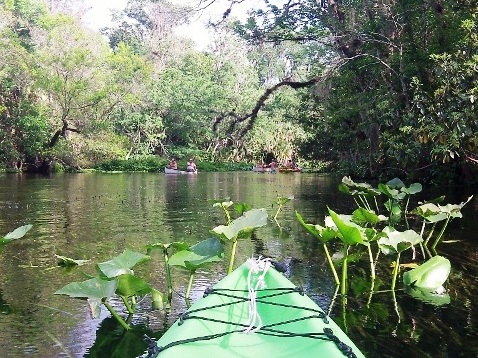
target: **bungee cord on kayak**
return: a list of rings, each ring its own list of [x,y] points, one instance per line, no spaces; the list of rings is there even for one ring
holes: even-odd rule
[[[257,259],[250,258],[247,262],[250,266],[247,279],[249,295],[249,325],[243,333],[253,333],[259,330],[262,326],[262,320],[257,310],[256,300],[257,298],[257,290],[265,288],[265,283],[264,278],[268,270],[271,266],[270,259],[260,257]],[[255,284],[252,279],[259,274],[261,272],[263,273],[257,278]]]
[[[322,332],[297,332],[287,328],[297,322],[309,322],[315,320],[321,320],[322,326],[330,324],[326,314],[317,306],[317,309],[276,301],[276,297],[295,295],[305,296],[303,289],[296,287],[285,287],[267,288],[264,278],[271,265],[270,261],[266,259],[259,259],[248,263],[249,270],[247,276],[247,289],[219,288],[207,288],[203,297],[214,296],[221,298],[221,303],[191,309],[181,314],[177,322],[178,327],[191,320],[206,323],[210,322],[223,326],[224,330],[217,333],[206,334],[182,339],[173,340],[167,344],[161,345],[149,339],[149,346],[147,358],[161,357],[161,353],[173,347],[203,341],[208,341],[235,334],[255,334],[265,336],[277,337],[287,339],[297,337],[333,342],[337,349],[347,358],[353,358],[357,357],[352,347],[342,341],[329,326],[324,326]],[[259,313],[258,304],[262,307],[275,306],[297,312],[296,318],[282,319],[265,325]],[[233,308],[241,304],[247,304],[249,309],[248,320],[236,321],[214,317],[214,312],[220,309],[229,307]]]

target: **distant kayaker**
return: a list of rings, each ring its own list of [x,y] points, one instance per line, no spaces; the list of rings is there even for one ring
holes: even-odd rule
[[[177,163],[175,159],[176,158],[172,158],[169,163],[167,167],[170,169],[178,170],[176,169],[178,169]]]
[[[197,169],[196,165],[191,157],[187,163],[186,171],[189,172],[195,172]]]

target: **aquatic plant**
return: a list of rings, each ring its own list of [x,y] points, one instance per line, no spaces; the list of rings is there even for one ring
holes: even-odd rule
[[[225,242],[227,241],[232,242],[232,249],[227,273],[232,273],[235,257],[238,240],[250,237],[254,229],[267,225],[267,219],[268,215],[265,209],[253,209],[244,213],[242,216],[232,221],[227,225],[220,225],[211,230],[211,233]]]
[[[168,265],[181,267],[189,271],[189,283],[186,292],[185,299],[189,299],[193,281],[196,270],[204,267],[214,262],[222,261],[224,254],[224,247],[218,238],[209,238],[194,245],[186,249],[177,252],[169,258]]]
[[[89,306],[92,317],[98,318],[100,314],[102,305],[104,305],[111,314],[121,325],[124,329],[128,330],[132,328],[119,314],[108,301],[116,295],[120,297],[130,315],[134,314],[137,303],[136,297],[152,293],[153,303],[156,307],[161,307],[166,300],[164,296],[157,290],[153,288],[144,280],[135,276],[132,268],[141,263],[148,261],[150,257],[146,255],[128,250],[125,250],[123,253],[105,262],[100,263],[96,265],[97,275],[87,280],[80,282],[73,282],[68,284],[55,292],[55,294],[86,300]]]
[[[396,261],[394,263],[393,277],[392,282],[391,289],[394,290],[395,288],[397,276],[400,268],[400,257],[401,253],[418,244],[422,242],[423,240],[420,235],[413,230],[407,230],[402,232],[397,230],[393,227],[387,226],[382,231],[386,236],[381,237],[378,241],[379,246],[383,253],[387,255],[394,253],[397,255]]]
[[[278,206],[277,210],[273,218],[277,223],[277,217],[283,206],[289,202],[294,199],[294,196],[286,197],[278,196],[276,202],[276,203]]]
[[[189,249],[189,244],[182,242],[174,242],[166,244],[160,243],[148,244],[146,247],[147,251],[147,255],[150,255],[153,251],[158,250],[162,251],[163,258],[165,265],[166,281],[168,293],[167,294],[168,302],[171,302],[173,293],[172,280],[170,269],[169,261],[170,251],[172,249],[178,251],[185,250]]]
[[[316,224],[306,223],[305,222],[299,212],[295,211],[296,216],[298,220],[305,229],[322,243],[323,248],[328,262],[334,277],[335,283],[336,285],[340,285],[340,281],[334,264],[331,257],[330,253],[327,247],[327,242],[328,242],[337,237],[337,233],[335,229],[328,227],[324,227],[320,225]]]
[[[32,225],[25,225],[15,229],[14,231],[10,232],[4,236],[0,238],[0,247],[13,241],[21,238],[25,236],[28,231],[32,228]]]
[[[463,216],[460,210],[471,200],[473,196],[470,196],[466,201],[459,204],[449,204],[442,206],[438,204],[432,203],[426,203],[419,206],[413,210],[413,212],[423,218],[423,229],[426,223],[432,223],[433,227],[424,243],[426,247],[431,238],[437,223],[441,221],[445,221],[431,248],[435,249],[450,221],[455,218],[462,218]]]
[[[230,200],[230,198],[226,198],[222,199],[218,199],[212,200],[213,202],[213,207],[218,207],[222,208],[223,211],[226,219],[226,225],[229,225],[231,222],[231,218],[228,208],[233,205],[233,201]]]

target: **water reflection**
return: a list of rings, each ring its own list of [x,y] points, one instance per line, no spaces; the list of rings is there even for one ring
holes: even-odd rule
[[[396,293],[396,302],[387,288],[388,281],[375,281],[375,290],[380,291],[371,296],[367,265],[354,264],[350,269],[354,274],[347,310],[343,309],[341,298],[334,299],[335,285],[320,244],[304,232],[295,218],[294,210],[298,210],[307,222],[321,222],[329,205],[339,212],[348,211],[351,201],[336,190],[340,179],[325,175],[303,174],[203,173],[195,175],[140,174],[66,174],[47,177],[16,175],[0,175],[0,233],[6,233],[23,224],[34,224],[27,238],[5,246],[0,254],[0,351],[7,357],[110,357],[119,352],[117,345],[124,339],[128,346],[120,351],[135,354],[146,347],[142,339],[134,344],[135,333],[124,337],[111,320],[91,320],[85,302],[54,295],[55,291],[69,282],[84,280],[84,273],[95,274],[94,263],[108,260],[127,248],[142,252],[147,243],[182,241],[194,243],[209,237],[210,228],[224,223],[224,214],[207,200],[229,197],[235,202],[245,202],[257,207],[265,207],[272,217],[276,211],[275,203],[277,196],[296,198],[285,205],[278,217],[279,226],[272,222],[256,231],[251,239],[239,242],[237,263],[253,255],[262,254],[284,263],[287,276],[295,283],[304,287],[310,296],[324,309],[331,313],[368,357],[396,357],[398,353],[411,357],[454,357],[477,356],[478,313],[472,303],[478,292],[476,285],[478,248],[476,233],[478,222],[478,199],[463,210],[464,218],[451,222],[447,239],[457,238],[463,241],[453,244],[444,244],[439,247],[440,254],[450,259],[453,270],[448,284],[450,304],[437,307],[412,298],[400,289]],[[151,312],[149,300],[142,301],[134,323],[143,329],[161,332],[185,309],[183,297],[188,277],[182,270],[174,269],[175,298],[170,313]],[[165,293],[164,266],[160,255],[153,255],[153,260],[137,269],[137,273]],[[192,299],[200,297],[204,289],[224,275],[225,265],[218,264],[210,271],[198,271]],[[71,272],[56,267],[56,254],[78,259],[91,259],[91,264]],[[453,203],[463,202],[470,193],[451,192],[447,201]],[[379,276],[386,279],[391,275],[387,267]]]

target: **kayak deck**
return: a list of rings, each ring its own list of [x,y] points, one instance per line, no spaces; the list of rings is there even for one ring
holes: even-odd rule
[[[263,279],[264,287],[253,291],[255,308],[251,310],[250,269],[246,262],[206,292],[204,297],[191,306],[158,341],[156,346],[150,347],[149,354],[145,357],[182,357],[188,354],[195,357],[297,357],[363,357],[363,355],[345,334],[313,301],[281,274],[272,268],[268,269]]]

